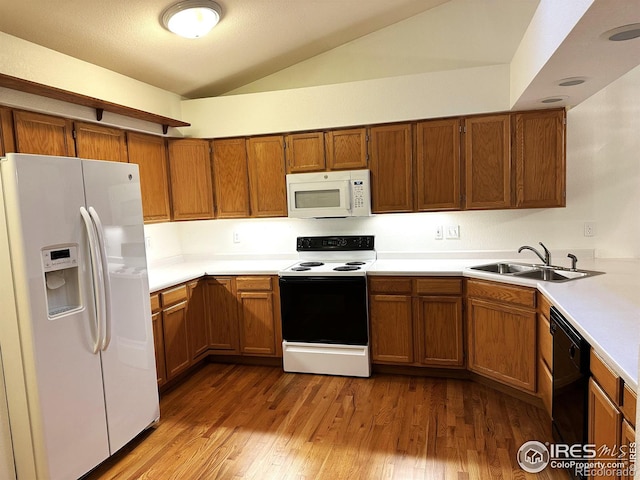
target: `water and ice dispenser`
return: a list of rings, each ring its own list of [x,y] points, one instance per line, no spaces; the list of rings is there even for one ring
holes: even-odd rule
[[[81,302],[78,257],[78,245],[66,245],[64,246],[46,247],[42,249],[43,268],[45,281],[48,312],[49,317],[53,318],[81,307]]]

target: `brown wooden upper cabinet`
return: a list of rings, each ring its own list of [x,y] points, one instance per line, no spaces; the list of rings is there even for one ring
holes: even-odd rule
[[[566,202],[565,132],[565,109],[516,113],[514,117],[515,131],[514,139],[515,197],[515,206],[521,208],[537,208],[565,206]]]
[[[472,117],[465,119],[465,148],[466,178],[465,209],[484,209],[511,208],[511,143],[510,114]]]
[[[336,130],[332,130],[325,133],[327,168],[329,170],[341,170],[360,169],[367,168],[367,128],[352,128],[354,129]]]
[[[170,209],[167,162],[166,140],[162,137],[131,132],[127,132],[127,144],[129,163],[136,163],[139,167],[144,221],[148,223],[170,221]]]
[[[459,118],[418,122],[416,130],[416,181],[417,211],[448,210],[460,210],[461,204],[460,132],[461,122]]]
[[[254,137],[247,139],[248,161],[248,169],[250,192],[251,217],[268,217],[287,216],[286,188],[285,181],[284,140],[281,134],[276,136]]]
[[[325,145],[323,132],[311,132],[309,133],[290,134],[285,136],[286,152],[286,167],[287,173],[298,173],[320,171],[325,170]]]
[[[410,123],[374,127],[370,128],[371,154],[370,162],[372,193],[372,209],[373,213],[408,212],[413,211],[413,193],[412,186],[413,180],[412,169],[412,132]]]
[[[246,140],[242,138],[212,140],[215,195],[216,218],[245,218],[250,216],[249,183],[247,160]]]
[[[123,130],[88,123],[76,122],[74,124],[76,151],[78,157],[89,159],[128,162],[125,134]]]
[[[18,152],[23,153],[64,156],[75,156],[75,146],[73,136],[73,124],[71,120],[37,113],[21,111],[17,110],[13,112],[16,147]]]
[[[0,107],[0,156],[16,151],[15,144],[12,113],[11,110],[7,108]]]
[[[168,141],[169,165],[173,219],[178,220],[209,219],[214,218],[214,211],[212,181],[212,174],[209,141],[198,139],[177,139]]]

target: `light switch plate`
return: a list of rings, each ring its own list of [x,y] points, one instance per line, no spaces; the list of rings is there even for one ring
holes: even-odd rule
[[[449,239],[459,239],[460,237],[460,232],[459,225],[450,225],[448,226],[447,227],[446,234],[446,238]]]
[[[435,234],[435,239],[437,240],[441,240],[444,238],[443,235],[443,227],[444,226],[440,225],[436,227]]]

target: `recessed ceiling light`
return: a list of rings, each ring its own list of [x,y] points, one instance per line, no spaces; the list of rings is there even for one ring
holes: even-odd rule
[[[161,20],[162,25],[170,31],[180,36],[187,38],[198,38],[205,35],[219,22],[222,12],[221,7],[216,3],[210,0],[184,0],[169,7],[162,13]]]
[[[558,85],[563,87],[574,86],[579,85],[585,83],[586,79],[585,77],[568,77],[570,78],[566,78],[559,81]]]
[[[568,99],[568,97],[566,96],[554,96],[552,97],[548,97],[540,100],[541,103],[545,103],[545,104],[561,102]]]
[[[640,23],[635,23],[615,28],[604,33],[602,37],[614,42],[631,40],[640,37]]]

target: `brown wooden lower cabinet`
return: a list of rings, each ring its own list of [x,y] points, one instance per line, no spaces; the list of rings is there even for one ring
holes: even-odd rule
[[[536,342],[537,318],[535,289],[472,279],[467,281],[467,335],[468,367],[472,371],[510,386],[532,393],[536,393],[536,367],[537,359]]]
[[[187,326],[189,333],[189,338],[190,360],[194,362],[206,355],[209,347],[209,325],[208,318],[206,314],[206,289],[205,280],[194,281],[187,284],[188,301],[187,310]]]
[[[599,453],[598,458],[603,458],[622,463],[629,460],[630,449],[631,443],[635,443],[635,428],[637,397],[634,391],[626,385],[618,375],[592,350],[590,356],[591,372],[592,376],[589,381],[588,402],[588,418],[587,423],[588,443],[593,444]],[[606,476],[597,476],[606,479],[630,479],[634,477],[628,469],[622,468],[619,477],[617,471],[606,472],[613,474]]]
[[[453,367],[464,367],[462,307],[462,280],[458,278],[372,277],[369,282],[370,296],[370,320],[372,359],[374,363],[399,364],[422,366]]]
[[[210,277],[205,280],[206,284],[208,300],[208,306],[207,311],[209,327],[209,341],[210,353],[215,354],[232,355],[240,353],[239,342],[238,319],[238,313],[235,286],[235,281],[233,277]]]
[[[241,355],[271,357],[282,356],[279,293],[277,276],[252,276],[241,276],[207,277],[152,294],[151,299],[158,384],[162,386],[208,355]]]

